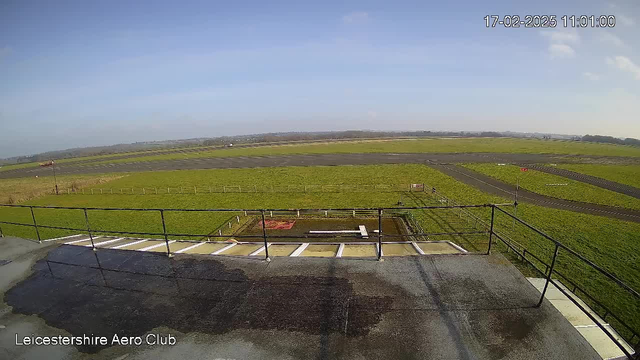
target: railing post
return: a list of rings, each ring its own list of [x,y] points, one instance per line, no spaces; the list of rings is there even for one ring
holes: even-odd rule
[[[86,223],[88,233],[89,233],[92,248],[95,252],[96,250],[93,239],[92,232],[90,226],[90,222],[89,224],[87,209],[85,208],[83,209]]]
[[[382,255],[382,209],[378,209],[378,253],[377,255],[378,261],[381,261]]]
[[[493,234],[495,211],[495,205],[492,205],[491,218],[490,231],[488,247],[487,254],[488,256],[491,252],[492,240]]]
[[[268,246],[267,239],[266,228],[265,215],[264,210],[261,210],[262,225],[263,235],[264,244],[265,252],[265,259],[268,263],[270,260],[268,252]]]
[[[167,253],[168,257],[172,257],[172,255],[170,251],[170,248],[168,240],[168,235],[166,230],[166,226],[164,216],[164,210],[162,209],[160,209],[161,218],[162,220],[163,232],[167,250]]]
[[[39,232],[38,226],[36,220],[34,213],[33,208],[34,207],[30,206],[31,215],[32,215],[33,222],[36,232],[38,240],[40,243],[42,242],[41,239]]]
[[[549,283],[551,279],[556,260],[559,251],[559,247],[557,243],[556,242],[554,254],[550,267],[549,273],[547,276],[546,282],[539,301],[536,307],[540,307],[544,299],[545,294],[547,290]]]

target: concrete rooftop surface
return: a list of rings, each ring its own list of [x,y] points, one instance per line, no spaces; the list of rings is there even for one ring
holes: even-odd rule
[[[15,238],[2,238],[0,245],[0,267],[0,289],[3,299],[0,309],[0,359],[309,359],[601,359],[572,325],[546,299],[540,308],[535,307],[540,294],[514,266],[501,255],[449,255],[390,257],[379,263],[375,259],[309,258],[278,257],[269,263],[248,257],[206,256],[179,254],[173,258],[157,253],[108,249],[93,250],[82,246],[37,243]],[[16,346],[16,334],[21,338],[25,336],[105,336],[111,341],[114,335],[146,338],[147,333],[175,337],[175,345],[143,345]]]

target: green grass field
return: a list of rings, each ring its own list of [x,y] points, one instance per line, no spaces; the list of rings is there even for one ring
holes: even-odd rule
[[[474,152],[521,153],[580,155],[640,157],[640,147],[553,140],[499,138],[457,138],[453,139],[437,138],[428,139],[378,140],[329,143],[299,144],[255,147],[251,148],[230,148],[210,150],[205,149],[195,152],[176,153],[91,162],[93,164],[132,162],[221,157],[302,154],[353,153],[449,153]]]
[[[520,167],[513,165],[481,164],[465,164],[462,166],[492,177],[515,186],[519,178],[519,183],[521,188],[540,194],[562,199],[635,209],[640,209],[640,200],[633,197],[621,194],[592,185],[562,177],[530,169],[525,172],[520,171]],[[568,184],[566,185],[547,185],[549,184]]]
[[[481,192],[435,170],[421,165],[382,165],[374,166],[291,167],[283,168],[180,171],[133,173],[105,184],[114,187],[188,186],[192,184],[200,186],[238,184],[327,184],[356,183],[361,184],[424,183],[436,187],[438,191],[463,203],[495,203],[508,201]],[[199,194],[145,195],[75,195],[47,196],[27,202],[28,204],[82,207],[162,208],[291,208],[320,207],[335,208],[393,206],[399,201],[400,193],[205,193]],[[518,215],[617,276],[636,289],[640,289],[640,224],[560,210],[548,209],[530,205],[519,205]],[[625,319],[630,319],[636,329],[640,329],[640,304],[600,275],[596,274],[565,253],[561,253],[557,268],[594,294],[604,303]],[[89,211],[92,229],[128,231],[162,232],[159,212],[132,212]],[[209,234],[239,213],[187,213],[167,212],[166,217],[168,232]],[[498,214],[496,218],[496,230],[513,238],[542,259],[549,261],[553,252],[552,244],[522,226],[516,226],[506,215]],[[85,228],[84,216],[81,210],[60,210],[36,209],[35,214],[39,225],[62,226]],[[451,210],[415,212],[415,217],[427,231],[454,230],[462,224]],[[4,221],[31,223],[31,215],[28,209],[0,208],[0,218]],[[5,234],[35,238],[34,229],[2,224]],[[407,206],[429,203],[429,194],[405,194],[403,200]],[[475,239],[459,239],[459,243],[468,248],[474,246],[468,241],[476,241],[481,250],[487,238]],[[70,234],[59,230],[42,229],[41,235],[46,238]],[[474,211],[487,220],[491,214],[488,208]]]
[[[189,148],[189,152],[182,152],[186,148],[164,149],[157,149],[115,154],[108,154],[56,160],[61,164],[78,161],[85,161],[91,165],[110,163],[136,162],[166,160],[221,157],[299,154],[354,153],[448,153],[475,152],[520,153],[547,154],[640,157],[640,148],[630,146],[570,141],[509,138],[423,138],[419,139],[390,139],[358,140],[339,142],[307,143],[293,143],[285,145],[266,145],[248,148],[222,148],[215,146]],[[39,163],[25,163],[2,166],[0,171],[23,168],[36,167]],[[124,156],[139,155],[135,157],[115,159],[111,158]],[[157,154],[168,150],[170,154]]]
[[[558,164],[557,167],[560,168],[581,173],[624,184],[640,188],[640,165],[607,165],[585,164]]]

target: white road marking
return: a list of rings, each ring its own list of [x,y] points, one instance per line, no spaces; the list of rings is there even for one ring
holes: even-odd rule
[[[125,244],[113,247],[112,249],[118,249],[133,245],[135,245],[147,241],[145,238],[144,240],[140,240]]]
[[[68,245],[77,243],[90,240],[92,239],[89,237],[82,239],[68,242],[64,243]]]
[[[61,240],[67,239],[79,236],[87,236],[82,234],[81,234],[78,234],[74,235],[70,235],[68,236],[55,238],[43,240],[45,242]]]
[[[420,254],[423,255],[425,255],[424,251],[415,243],[417,242],[411,242],[411,243],[416,251]]]
[[[115,238],[117,239],[113,239],[97,243],[94,243],[95,246],[97,246],[112,243],[116,242],[125,238]],[[90,243],[89,245],[86,245],[84,246],[91,247]]]
[[[303,243],[289,256],[292,257],[298,257],[309,245],[309,243]]]
[[[167,242],[161,242],[161,243],[150,246],[140,249],[136,250],[139,251],[148,251],[152,249],[157,248],[161,246],[166,246],[167,244]],[[168,244],[171,244],[177,241],[173,240],[170,240],[172,241],[168,241]]]
[[[237,243],[233,243],[229,245],[210,254],[213,255],[217,255],[237,245]]]
[[[463,252],[463,253],[467,253],[468,251],[456,244],[452,242],[448,241],[445,241],[455,248]]]
[[[187,251],[198,247],[202,245],[206,244],[206,242],[201,242],[196,244],[182,249],[175,252],[176,253],[182,253]]]
[[[265,246],[262,246],[262,247],[250,254],[248,255],[250,256],[254,256],[259,254],[265,250]],[[271,246],[271,243],[267,243],[267,248]]]
[[[345,245],[346,244],[342,243],[339,246],[338,253],[337,251],[336,257],[341,258],[342,256]]]
[[[362,237],[364,238],[368,238],[368,234],[365,226],[363,225],[359,225],[359,229]]]

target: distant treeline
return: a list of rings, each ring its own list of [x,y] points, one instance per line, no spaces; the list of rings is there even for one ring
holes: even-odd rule
[[[595,135],[584,135],[581,140],[583,141],[603,143],[609,143],[614,144],[627,145],[640,146],[640,140],[633,138],[628,138],[622,139],[609,136]]]
[[[402,137],[506,137],[502,133],[496,132],[444,132],[422,131],[388,132],[380,131],[343,131],[339,132],[324,132],[302,133],[274,133],[213,138],[204,141],[203,146],[209,146],[235,144],[266,143],[294,141],[333,140],[352,139],[391,138]]]

